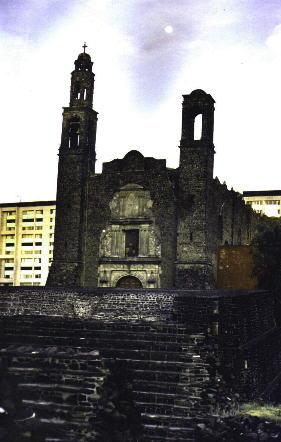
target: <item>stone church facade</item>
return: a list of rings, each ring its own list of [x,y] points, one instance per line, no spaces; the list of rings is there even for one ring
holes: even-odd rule
[[[213,288],[216,284],[217,249],[221,245],[249,244],[258,218],[250,208],[246,206],[240,195],[213,178],[214,150],[213,139],[214,117],[214,99],[202,90],[195,90],[191,94],[183,96],[182,113],[182,131],[180,145],[180,160],[178,169],[166,168],[166,160],[143,156],[140,152],[133,150],[127,153],[123,159],[116,159],[103,164],[102,174],[95,174],[97,113],[93,108],[94,75],[90,56],[84,52],[78,56],[72,74],[69,107],[64,107],[61,143],[59,151],[56,224],[53,261],[46,285],[53,286],[173,288]],[[195,139],[194,128],[195,117],[202,115],[201,139]]]

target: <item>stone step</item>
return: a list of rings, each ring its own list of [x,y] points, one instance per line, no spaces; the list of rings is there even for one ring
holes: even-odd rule
[[[19,343],[19,341],[25,344],[28,343],[50,345],[61,346],[65,343],[72,343],[73,346],[77,346],[82,345],[87,347],[98,348],[103,347],[108,343],[116,349],[120,348],[133,349],[142,349],[169,352],[169,351],[178,352],[184,352],[189,347],[187,343],[183,344],[174,342],[149,341],[140,339],[138,335],[136,335],[134,340],[120,339],[116,339],[114,335],[108,337],[104,339],[93,336],[71,336],[71,337],[63,335],[59,336],[55,335],[50,335],[46,333],[44,335],[39,333],[34,334],[34,330],[27,333],[22,330],[21,335],[19,336],[15,334],[10,334],[6,332],[1,336],[0,342],[10,343],[15,342]]]
[[[157,331],[150,331],[146,333],[126,330],[94,329],[70,329],[60,328],[58,329],[54,328],[40,327],[40,328],[32,326],[24,327],[21,324],[20,331],[27,335],[34,333],[34,329],[38,335],[45,335],[47,331],[48,336],[62,336],[75,337],[79,336],[87,338],[111,339],[111,338],[130,341],[131,340],[135,340],[137,335],[139,340],[151,342],[164,342],[180,344],[194,344],[194,338],[187,334],[165,333],[161,333]],[[4,327],[4,334],[17,335],[18,333],[18,327],[15,327],[15,323]]]
[[[84,382],[89,382],[93,379],[98,379],[102,377],[102,370],[98,367],[90,370],[84,369],[68,369],[63,370],[59,367],[55,366],[55,368],[51,366],[51,363],[47,368],[46,363],[35,368],[32,364],[31,366],[27,361],[25,367],[14,365],[8,368],[8,372],[14,376],[20,378],[25,379],[31,379],[35,377],[38,379],[48,379],[50,376],[53,379],[57,378],[62,377],[67,380],[74,378],[80,375],[83,375]]]
[[[189,395],[186,391],[166,393],[152,392],[148,390],[146,391],[142,391],[134,390],[134,398],[138,403],[149,404],[153,403],[154,404],[161,405],[165,404],[175,406],[184,406],[189,405]]]
[[[183,335],[187,334],[186,325],[171,321],[169,323],[159,322],[129,321],[111,321],[108,318],[102,321],[94,320],[83,320],[72,318],[67,319],[63,318],[37,316],[35,317],[17,316],[11,317],[2,317],[0,323],[2,328],[9,327],[17,328],[17,323],[22,327],[31,327],[29,328],[45,327],[48,329],[90,330],[107,330],[107,329],[119,331],[134,332],[136,331],[145,333],[149,332],[156,333]]]
[[[117,356],[115,357],[130,359],[143,359],[161,361],[180,361],[193,364],[193,358],[200,356],[197,354],[192,354],[192,347],[189,352],[181,347],[178,349],[171,345],[164,344],[161,349],[160,345],[153,346],[137,340],[130,345],[130,346],[121,341],[106,341],[100,342],[94,339],[72,338],[71,340],[67,337],[51,337],[47,336],[25,335],[21,334],[20,336],[6,334],[1,336],[5,343],[6,344],[17,343],[17,345],[46,345],[54,346],[66,344],[76,347],[80,345],[87,347],[98,348],[103,357],[107,358]],[[109,346],[104,347],[108,342]],[[197,360],[196,365],[200,365]]]
[[[73,347],[67,346],[60,346],[42,345],[38,346],[34,345],[26,345],[19,343],[16,345],[7,345],[6,341],[6,346],[2,346],[0,351],[0,355],[8,355],[15,361],[20,359],[23,364],[27,356],[33,360],[40,358],[55,358],[59,360],[69,359],[70,358],[75,360],[84,361],[94,364],[100,363],[100,355],[99,350],[91,348],[83,348],[80,346]]]
[[[142,419],[142,421],[144,425],[158,425],[167,426],[171,426],[189,429],[194,427],[193,426],[193,418],[189,416],[178,416],[173,413],[169,414],[163,413],[159,413],[153,412],[155,413],[147,412],[143,412],[141,413]]]
[[[180,430],[169,429],[168,427],[150,426],[144,426],[144,434],[145,440],[153,442],[160,442],[164,441],[175,442],[173,441],[180,442],[195,442],[195,434],[194,430],[187,431],[179,429]]]
[[[98,411],[98,397],[96,393],[96,386],[102,386],[104,375],[102,359],[106,365],[114,359],[125,361],[133,376],[133,395],[136,406],[141,413],[145,432],[144,440],[149,442],[170,441],[192,441],[194,435],[192,420],[195,404],[199,401],[202,388],[208,376],[203,359],[199,358],[197,346],[205,337],[200,334],[188,334],[185,325],[173,322],[117,321],[113,323],[110,319],[98,320],[89,320],[37,317],[23,317],[6,318],[0,322],[3,332],[0,338],[5,353],[12,359],[9,371],[15,376],[19,384],[19,389],[25,402],[34,408],[40,419],[51,425],[54,416],[62,422],[72,421],[74,427],[79,428],[81,416],[95,416]],[[78,440],[64,438],[69,442],[78,442]]]
[[[173,361],[176,362],[184,362],[186,365],[186,369],[188,366],[191,367],[196,364],[190,356],[195,356],[197,369],[201,368],[203,369],[205,365],[203,361],[198,362],[197,358],[198,354],[194,355],[186,351],[181,353],[172,351],[168,351],[164,352],[162,351],[130,349],[121,349],[109,348],[103,347],[105,348],[99,348],[100,353],[102,358],[108,359],[117,358],[127,360],[127,359],[138,360],[146,360],[165,363]]]
[[[140,392],[145,391],[158,394],[166,393],[169,394],[173,394],[177,397],[181,397],[181,396],[185,397],[190,394],[190,392],[199,387],[200,389],[203,388],[202,382],[191,382],[190,384],[179,381],[174,382],[170,381],[167,381],[163,375],[163,381],[157,380],[156,381],[143,379],[139,378],[135,378],[133,381],[134,391],[138,391]]]

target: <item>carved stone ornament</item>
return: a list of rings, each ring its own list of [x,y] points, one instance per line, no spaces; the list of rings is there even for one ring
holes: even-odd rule
[[[140,280],[140,281],[145,289],[146,285],[146,273],[144,270],[143,272],[139,271],[131,271],[130,273],[128,272],[112,272],[111,286],[115,288],[119,280],[120,279],[125,276],[130,276],[135,277]]]
[[[113,218],[128,218],[151,217],[152,215],[152,207],[153,203],[150,197],[149,191],[145,191],[141,186],[134,184],[129,184],[121,188],[114,196],[110,204],[111,214]]]
[[[112,244],[112,231],[110,225],[107,229],[102,231],[100,242],[100,256],[104,257],[107,256],[111,256]]]
[[[151,226],[149,230],[149,254],[150,256],[154,256],[161,257],[161,242],[160,233],[158,229],[154,226]]]

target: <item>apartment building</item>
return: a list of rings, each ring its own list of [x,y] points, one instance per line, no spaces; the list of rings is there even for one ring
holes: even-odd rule
[[[243,192],[243,197],[246,203],[252,207],[257,213],[264,214],[270,217],[281,217],[281,190],[266,190],[264,191],[247,191]]]
[[[35,201],[33,202],[28,202],[8,203],[0,204],[0,286],[38,286],[45,285],[53,254],[56,201]]]

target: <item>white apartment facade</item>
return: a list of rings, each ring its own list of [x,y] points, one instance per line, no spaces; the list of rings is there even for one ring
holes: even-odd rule
[[[269,217],[275,217],[277,218],[281,216],[281,190],[267,190],[263,191],[247,191],[243,192],[243,198],[247,204],[251,205],[252,208],[258,213],[266,215]]]
[[[30,202],[8,203],[0,204],[0,286],[40,286],[45,285],[53,255],[56,201],[36,201]]]

